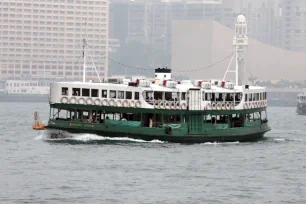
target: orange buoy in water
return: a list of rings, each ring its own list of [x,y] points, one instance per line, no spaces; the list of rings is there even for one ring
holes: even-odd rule
[[[39,117],[37,112],[34,112],[34,124],[32,126],[33,130],[44,130],[45,128],[44,123],[40,121],[39,122]]]

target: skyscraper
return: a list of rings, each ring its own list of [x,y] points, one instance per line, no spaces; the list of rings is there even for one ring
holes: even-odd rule
[[[283,29],[283,47],[286,49],[294,51],[302,52],[306,52],[306,1],[304,0],[283,0],[281,5],[282,9]]]
[[[0,77],[11,79],[29,78],[33,79],[42,78],[49,79],[64,78],[74,80],[78,80],[82,78],[82,39],[86,38],[89,46],[88,53],[92,58],[88,58],[89,63],[93,60],[101,77],[107,75],[108,67],[108,0],[29,0],[25,1],[21,0],[1,0],[0,5]],[[87,70],[87,79],[96,79],[95,71],[90,64]]]

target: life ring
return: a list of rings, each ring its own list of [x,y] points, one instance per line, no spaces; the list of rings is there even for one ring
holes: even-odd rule
[[[168,126],[166,128],[166,133],[169,135],[173,134],[172,133],[172,127]]]
[[[226,109],[229,110],[230,110],[230,103],[228,101],[226,104]]]
[[[212,103],[212,107],[211,105],[212,109],[216,110],[214,109],[216,109],[216,103]]]
[[[176,109],[176,103],[175,102],[171,102],[171,106],[170,104],[171,109],[174,109],[172,110]]]
[[[135,107],[137,108],[140,108],[141,107],[141,103],[142,102],[138,101],[135,103]]]
[[[226,109],[226,105],[223,101],[221,104],[221,109],[224,110]]]
[[[88,105],[92,105],[93,104],[93,100],[90,98],[89,97],[86,101],[87,106]]]
[[[165,107],[166,109],[170,109],[171,107],[171,106],[170,102],[166,101],[168,102],[165,102]]]
[[[218,104],[217,102],[217,110],[221,110],[222,106],[223,105],[219,102]]]
[[[109,103],[107,99],[104,99],[101,103],[102,106],[109,106]]]
[[[230,105],[230,109],[233,110],[235,109],[235,107],[234,103],[231,103]]]
[[[121,107],[122,106],[122,102],[120,100],[118,101],[117,101],[116,105],[117,107]]]
[[[158,100],[154,102],[154,107],[155,109],[159,109],[159,105],[160,101]]]
[[[186,103],[182,103],[181,105],[181,109],[184,110],[186,110],[187,106]]]
[[[86,101],[82,98],[81,97],[78,101],[79,104],[84,104],[85,102]]]
[[[63,97],[61,100],[61,103],[66,104],[68,103],[68,98],[67,97]]]
[[[100,105],[101,102],[100,99],[96,99],[94,102],[95,105]]]
[[[124,100],[122,104],[124,108],[125,107],[129,107],[129,102],[126,100]]]
[[[207,110],[211,110],[211,103],[208,103],[206,107],[207,107]]]
[[[76,103],[76,99],[77,98],[73,97],[69,100],[70,104],[75,104]]]
[[[129,104],[130,107],[134,108],[135,106],[135,101],[131,101]]]
[[[113,106],[116,107],[116,103],[115,100],[111,99],[109,102],[109,106]]]
[[[165,105],[163,101],[160,101],[159,103],[159,107],[158,105],[159,109],[164,109],[165,107]]]

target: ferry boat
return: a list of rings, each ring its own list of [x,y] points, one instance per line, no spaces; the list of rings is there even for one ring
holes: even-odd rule
[[[296,110],[297,114],[302,115],[306,115],[306,95],[304,93],[300,93],[299,95],[298,93],[297,100],[297,108]]]
[[[103,136],[114,137],[126,137],[148,141],[155,140],[182,143],[187,143],[253,141],[261,139],[270,129],[267,118],[267,95],[266,88],[239,84],[239,60],[241,60],[241,44],[236,44],[232,60],[236,57],[236,83],[226,80],[226,74],[222,80],[207,80],[201,79],[192,81],[188,80],[176,81],[172,78],[171,69],[165,68],[155,69],[155,75],[154,79],[139,78],[134,80],[130,80],[119,78],[111,78],[97,83],[92,81],[86,82],[86,41],[84,40],[83,52],[84,62],[82,82],[58,82],[51,84],[50,93],[50,115],[47,128],[54,135],[58,134],[61,138],[64,130],[71,133],[91,133]],[[241,42],[238,38],[236,42]]]

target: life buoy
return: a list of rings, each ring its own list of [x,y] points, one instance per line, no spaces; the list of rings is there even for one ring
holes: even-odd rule
[[[141,102],[139,101],[137,101],[135,105],[136,108],[140,108],[141,106]]]
[[[163,101],[160,101],[159,104],[159,109],[164,109],[165,107],[165,105]]]
[[[100,105],[101,102],[100,99],[96,99],[94,102],[95,105]]]
[[[79,104],[84,104],[85,102],[86,101],[82,98],[81,97],[78,101]]]
[[[109,102],[109,106],[111,106],[116,107],[116,103],[115,100],[111,99]]]
[[[89,97],[86,101],[87,106],[88,105],[92,105],[93,104],[93,100],[90,98]]]
[[[154,107],[155,109],[159,109],[159,105],[160,101],[158,100],[154,102]]]
[[[66,104],[68,103],[68,98],[67,97],[63,97],[61,100],[61,103]]]
[[[120,101],[121,100],[117,101],[116,105],[118,106],[116,107],[121,107],[122,106],[122,102]]]
[[[125,107],[129,107],[129,102],[126,100],[124,100],[122,104],[124,108]]]
[[[76,103],[76,99],[77,98],[73,97],[69,100],[70,104],[75,104]]]
[[[235,109],[235,107],[234,103],[231,103],[230,105],[230,109],[233,110]]]
[[[214,111],[216,108],[216,103],[212,103],[212,106],[211,106]]]
[[[170,104],[171,109],[174,109],[172,110],[176,109],[176,103],[175,102],[171,102],[171,106]]]
[[[207,103],[207,107],[206,105],[207,109],[207,110],[211,110],[211,103]]]
[[[168,102],[165,102],[165,107],[166,109],[170,109],[171,107],[171,106],[170,102],[166,101]]]
[[[169,135],[173,134],[172,133],[172,127],[168,126],[166,128],[166,133]]]
[[[226,110],[226,105],[223,101],[221,104],[221,108],[222,110]]]
[[[129,104],[130,107],[134,108],[135,106],[135,101],[131,101]]]
[[[180,102],[176,102],[175,105],[176,105],[176,109],[180,110],[181,109]]]
[[[107,99],[104,99],[101,103],[102,106],[109,106],[109,103]]]
[[[217,110],[221,110],[222,106],[223,105],[219,102],[217,105]]]
[[[182,103],[181,105],[181,109],[184,110],[186,110],[187,106],[186,103]]]
[[[228,101],[226,104],[226,109],[229,110],[230,110],[230,103]]]

